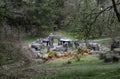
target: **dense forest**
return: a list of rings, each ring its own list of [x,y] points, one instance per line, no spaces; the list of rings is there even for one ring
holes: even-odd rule
[[[72,32],[73,32],[73,27],[75,32],[79,31],[79,33],[83,33],[84,34],[80,34],[84,39],[85,35],[87,38],[91,37],[104,36],[110,36],[111,34],[109,35],[109,32],[113,31],[112,33],[115,31],[117,32],[116,28],[119,28],[117,24],[119,24],[116,22],[119,22],[119,0],[110,0],[112,1],[104,0],[106,1],[100,0],[95,0],[91,1],[85,0],[58,0],[60,1],[54,0],[50,1],[50,0],[12,0],[7,1],[5,0],[1,0],[0,8],[1,10],[0,17],[1,15],[1,29],[4,25],[4,27],[8,27],[12,30],[16,29],[20,32],[24,33],[27,35],[36,36],[40,36],[43,34],[50,33],[48,32],[53,31],[54,24],[55,25],[57,25],[59,29],[68,29],[69,27],[69,31]],[[104,26],[105,29],[103,31],[102,27]],[[86,30],[84,32],[80,31],[82,30]],[[113,27],[115,30],[111,30]],[[86,34],[90,34],[91,35],[86,35]],[[91,33],[94,32],[94,34]],[[103,24],[105,25],[101,25],[102,24]],[[106,32],[108,33],[103,33]]]
[[[0,68],[1,66],[0,72],[4,65],[7,65],[12,64],[18,62],[23,63],[26,65],[33,63],[33,61],[34,57],[32,53],[28,48],[23,48],[27,45],[23,42],[27,37],[31,37],[43,38],[47,37],[50,33],[52,33],[56,32],[60,30],[64,31],[70,34],[74,39],[88,41],[86,40],[91,40],[103,38],[109,38],[113,41],[117,38],[119,37],[120,33],[120,0],[0,0]],[[10,79],[14,79],[12,78],[7,78]]]

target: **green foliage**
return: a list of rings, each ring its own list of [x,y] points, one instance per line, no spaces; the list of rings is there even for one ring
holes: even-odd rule
[[[119,36],[120,33],[119,33],[118,29],[120,28],[115,14],[112,10],[114,9],[110,9],[109,11],[105,10],[108,6],[112,5],[109,0],[103,1],[104,0],[99,0],[100,2],[100,6],[98,5],[97,4],[95,0],[82,0],[78,1],[74,0],[73,2],[73,0],[69,0],[67,4],[65,5],[68,5],[64,8],[69,7],[73,8],[72,9],[72,11],[68,8],[70,10],[67,10],[63,13],[67,12],[69,13],[64,21],[65,25],[66,25],[65,27],[70,29],[67,29],[71,32],[75,39],[76,38],[82,40],[94,39],[97,38],[101,37],[105,37],[109,36],[109,37],[113,38],[117,36]],[[119,8],[119,4],[117,7]],[[73,7],[69,6],[72,5]],[[67,27],[68,26],[70,27]]]
[[[90,38],[94,36],[93,31],[94,33],[94,28],[93,23],[95,15],[91,14],[93,13],[97,10],[97,6],[96,8],[97,5],[95,5],[94,1],[86,0],[81,0],[83,1],[79,1],[80,7],[79,5],[77,12],[76,10],[76,14],[72,17],[72,21],[70,25],[75,29],[72,29],[72,31],[75,35],[77,39],[84,39],[85,40]]]
[[[6,19],[8,15],[8,11],[5,0],[0,0],[0,28],[2,23],[3,24]]]
[[[11,61],[15,61],[20,58],[17,57],[20,57],[16,55],[15,57],[15,54],[16,50],[19,51],[18,49],[14,49],[14,45],[12,44],[10,44],[0,43],[0,65],[2,65],[10,63]]]
[[[37,28],[35,30],[36,34],[42,34],[40,33],[44,34],[48,32],[49,33],[51,31],[53,31],[53,27],[55,22],[58,17],[59,12],[61,7],[62,7],[63,4],[61,4],[65,1],[61,0],[57,1],[58,0],[42,0],[38,1],[40,0],[35,0],[34,2],[30,1],[26,1],[26,3],[24,7],[25,14],[26,20],[30,21],[35,27],[33,28]]]
[[[49,34],[52,30],[53,32],[53,27],[60,14],[60,11],[64,4],[64,0],[39,0],[41,1],[37,0],[9,0],[7,3],[6,0],[1,0],[0,3],[0,18],[1,22],[0,23],[4,23],[6,19],[8,21],[5,23],[10,25],[11,26],[15,26],[13,27],[19,30],[25,31],[26,32],[30,34],[28,35],[35,36],[41,36],[41,35],[43,36]]]

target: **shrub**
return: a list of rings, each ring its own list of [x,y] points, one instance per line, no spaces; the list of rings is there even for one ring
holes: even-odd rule
[[[84,55],[84,53],[89,53],[90,51],[91,50],[85,47],[78,47],[77,52],[79,54]]]
[[[113,56],[112,58],[113,62],[118,62],[119,61],[119,57],[117,56]]]
[[[99,55],[99,59],[102,59],[100,60],[105,59],[106,55],[105,53],[100,53]]]
[[[112,56],[110,54],[106,54],[104,60],[105,64],[106,63],[112,62]]]
[[[80,55],[78,54],[74,54],[75,61],[78,62],[80,61]]]
[[[110,51],[105,53],[100,53],[99,58],[105,62],[105,63],[114,62],[118,62],[119,60],[119,56],[115,54],[113,54],[115,53]]]
[[[0,43],[0,65],[4,65],[13,63],[18,62],[24,61],[26,64],[26,60],[28,65],[28,62],[30,62],[32,58],[31,57],[33,56],[29,55],[32,53],[26,49],[22,48],[22,44],[12,42],[8,43],[7,42],[3,43]]]
[[[48,58],[51,58],[58,57],[58,55],[56,51],[53,51],[48,53]]]
[[[69,60],[68,59],[67,64],[70,64],[73,63]]]

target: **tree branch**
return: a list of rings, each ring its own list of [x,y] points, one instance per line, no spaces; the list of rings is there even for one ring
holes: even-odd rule
[[[115,12],[119,22],[120,22],[120,14],[117,9],[116,4],[114,0],[112,0],[113,8],[114,8],[114,12]]]
[[[95,18],[92,24],[94,24],[99,16],[104,12],[107,10],[112,10],[110,9],[114,8],[112,4],[111,6],[107,7],[98,13]],[[120,5],[120,3],[116,3],[118,4],[114,4],[116,5]]]

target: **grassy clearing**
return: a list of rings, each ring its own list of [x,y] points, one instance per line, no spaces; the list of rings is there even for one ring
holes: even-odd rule
[[[116,63],[110,63],[106,64],[104,63],[95,56],[94,55],[90,55],[88,56],[82,57],[78,63],[75,59],[76,58],[62,58],[55,60],[53,60],[53,61],[42,64],[35,65],[35,64],[31,67],[17,69],[7,72],[7,73],[11,75],[11,71],[12,72],[12,76],[16,76],[20,78],[19,79],[119,79],[120,77],[120,62]],[[66,63],[69,61],[71,61],[71,64]],[[15,78],[17,79],[19,78]],[[23,77],[25,78],[22,78]]]
[[[75,39],[70,33],[65,31],[60,30],[56,32],[55,33],[55,34],[60,35],[64,38]]]
[[[40,38],[38,37],[28,37],[23,39],[23,43],[28,44],[32,43],[32,42],[37,40],[38,39]]]
[[[30,75],[31,77],[25,79],[119,79],[120,77],[120,62],[118,63],[112,63],[106,64],[104,63],[95,56],[85,56],[87,57],[82,57],[79,62],[76,62],[75,58],[69,59],[70,58],[56,60],[48,63],[38,65],[34,65],[34,66],[30,68],[36,71],[35,75],[31,70],[32,75],[31,73]],[[72,39],[74,38],[67,33],[62,31],[56,32],[57,35],[61,35],[63,37]],[[109,38],[108,40],[97,41],[99,42],[97,43],[99,43],[108,47],[110,47],[111,41]],[[24,42],[28,44],[38,39],[38,37],[29,37],[24,40]],[[58,41],[59,40],[55,39],[54,42],[57,43]],[[68,61],[71,61],[71,64],[67,64]],[[24,72],[20,71],[21,72],[20,74]],[[36,73],[39,72],[41,73]],[[25,72],[24,74],[26,74]]]
[[[120,63],[108,64],[106,64],[97,59],[95,56],[87,56],[80,59],[82,60],[80,62],[76,62],[75,59],[71,59],[69,60],[73,63],[69,64],[64,64],[70,59],[63,59],[53,62],[37,66],[36,66],[33,68],[37,70],[40,69],[40,70],[45,69],[46,71],[49,70],[54,71],[54,73],[50,72],[51,73],[47,74],[42,75],[44,74],[37,76],[32,76],[32,78],[30,79],[119,79],[120,75],[119,72],[120,74]]]
[[[58,39],[54,39],[54,43],[58,43]]]
[[[74,36],[72,36],[68,33],[64,31],[58,30],[60,31],[58,31],[53,34],[59,35],[63,36],[61,37],[64,38],[75,39],[72,37]],[[28,44],[33,43],[31,42],[38,40],[36,39],[40,39],[40,37],[27,37],[23,39],[23,42],[24,44]],[[54,43],[58,43],[58,39],[54,39]]]

